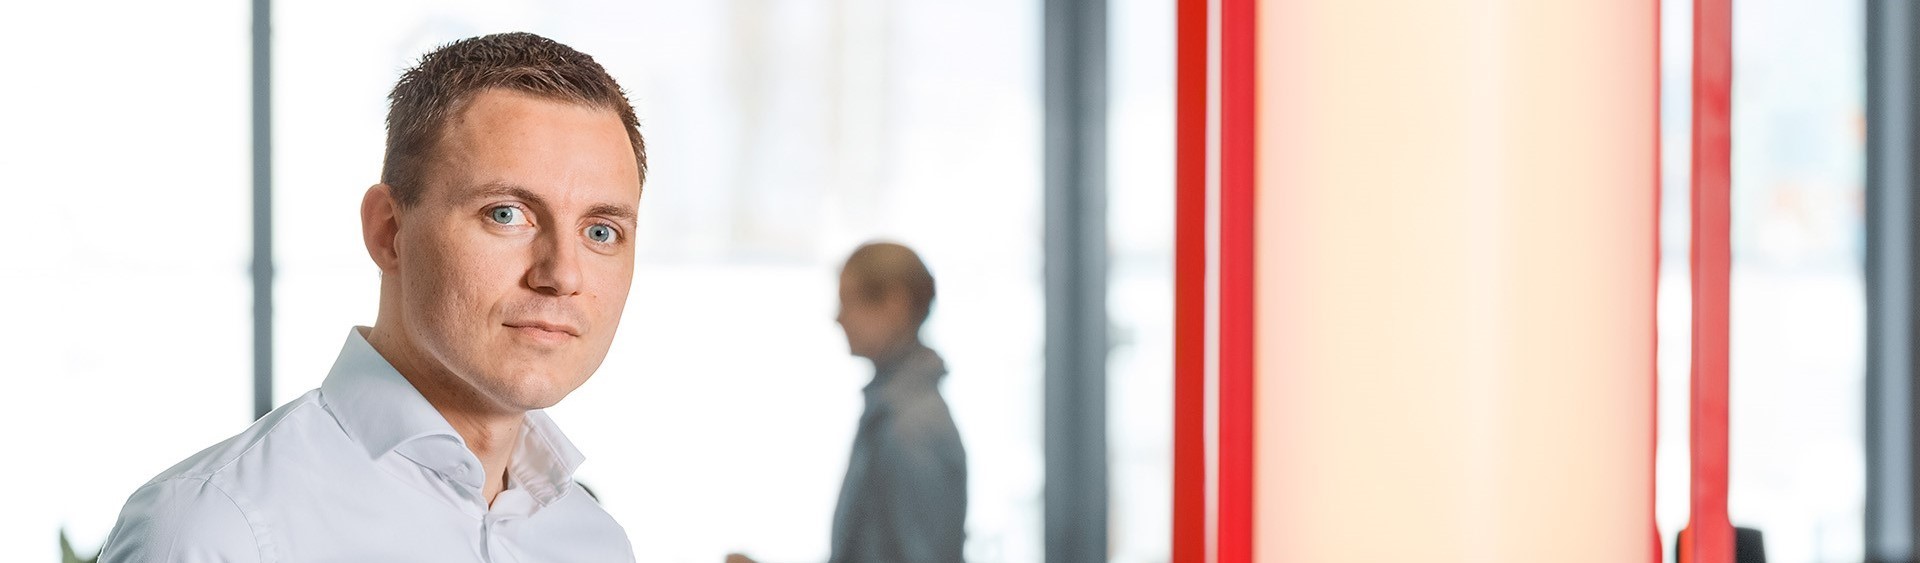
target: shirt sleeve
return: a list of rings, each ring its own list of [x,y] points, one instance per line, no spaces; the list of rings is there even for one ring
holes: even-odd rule
[[[100,555],[99,563],[233,563],[262,561],[261,552],[252,527],[238,505],[222,490],[205,479],[168,479],[146,485],[134,493],[125,506]]]

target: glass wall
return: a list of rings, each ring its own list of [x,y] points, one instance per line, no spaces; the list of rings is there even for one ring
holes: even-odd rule
[[[246,3],[230,1],[179,4],[111,0],[85,3],[36,2],[0,4],[0,51],[10,53],[4,88],[0,88],[0,194],[10,207],[0,245],[0,286],[9,319],[0,325],[0,379],[7,387],[0,423],[9,433],[0,480],[10,485],[0,517],[0,561],[59,561],[58,536],[63,527],[81,552],[103,543],[127,495],[166,467],[242,429],[251,420],[249,35]]]
[[[1862,2],[1742,1],[1734,12],[1732,308],[1729,513],[1735,525],[1762,531],[1769,561],[1790,563],[1858,561],[1862,558],[1864,479],[1863,391],[1865,331],[1863,283],[1864,53]],[[1689,358],[1688,212],[1692,1],[1666,0],[1663,4],[1663,261],[1661,285],[1659,519],[1667,543],[1686,521],[1688,497],[1687,421]]]
[[[970,561],[1035,561],[1041,559],[1041,251],[1039,5],[1035,1],[733,0],[714,2],[450,2],[416,1],[276,2],[276,220],[280,235],[275,396],[283,402],[319,384],[349,327],[374,321],[378,276],[361,247],[357,218],[360,195],[379,178],[386,93],[401,70],[426,49],[462,37],[517,29],[541,33],[594,55],[630,90],[648,140],[651,174],[641,205],[638,270],[620,335],[599,374],[552,412],[589,458],[579,474],[627,529],[642,561],[716,561],[735,550],[765,561],[825,560],[832,512],[870,368],[850,357],[834,320],[839,262],[861,242],[882,237],[917,248],[936,276],[939,294],[925,335],[952,368],[944,386],[967,450],[971,476],[967,552]]]
[[[1112,329],[1108,373],[1107,441],[1110,461],[1109,498],[1111,561],[1130,563],[1167,561],[1171,552],[1173,376],[1172,351],[1174,160],[1174,2],[1162,0],[1113,0],[1109,2],[1108,227],[1110,249],[1108,305]]]
[[[1864,67],[1863,2],[1744,1],[1735,12],[1733,146],[1732,408],[1729,510],[1735,524],[1760,528],[1766,539],[1770,562],[1858,561],[1862,557],[1864,494],[1863,398],[1865,333],[1863,281]]]

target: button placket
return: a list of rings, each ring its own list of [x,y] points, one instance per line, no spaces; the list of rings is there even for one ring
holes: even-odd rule
[[[509,563],[517,560],[507,546],[506,536],[512,518],[489,514],[483,520],[482,534],[483,542],[486,547],[486,560],[492,562]]]

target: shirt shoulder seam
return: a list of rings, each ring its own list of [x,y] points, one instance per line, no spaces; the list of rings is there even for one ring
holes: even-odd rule
[[[267,537],[263,535],[257,522],[256,514],[248,509],[244,503],[208,477],[205,481],[208,487],[222,495],[239,512],[249,528],[249,534],[253,537],[257,559],[263,563],[273,560],[269,558],[271,551],[268,547],[270,543]]]
[[[263,563],[269,561],[266,556],[263,541],[255,522],[255,515],[247,509],[241,502],[206,475],[193,475],[191,476],[179,476],[156,480],[140,488],[145,489],[172,484],[184,484],[199,480],[206,488],[216,491],[241,517],[247,524],[256,552],[256,558]],[[160,552],[169,561],[176,561],[175,550],[179,545],[179,533],[169,534],[165,546]],[[175,504],[171,510],[178,510],[181,505]],[[172,511],[166,518],[177,517]]]

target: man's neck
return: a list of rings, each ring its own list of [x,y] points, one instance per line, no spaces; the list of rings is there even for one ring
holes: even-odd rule
[[[870,359],[874,365],[877,375],[896,371],[916,351],[923,347],[917,335],[912,335],[898,340],[883,353]]]
[[[378,352],[426,399],[461,437],[480,463],[485,475],[482,494],[488,505],[506,488],[506,473],[514,455],[525,420],[525,413],[491,406],[491,402],[461,381],[458,376],[440,367],[418,365],[412,359],[420,355],[408,353],[405,343],[397,341],[393,332],[383,332],[377,325],[367,335],[368,343]]]
[[[436,401],[433,396],[422,392],[454,429],[459,433],[481,464],[486,476],[482,491],[489,507],[500,492],[506,488],[506,473],[515,452],[525,419],[524,413],[486,413],[473,409],[449,408],[447,401]]]

